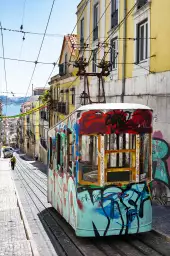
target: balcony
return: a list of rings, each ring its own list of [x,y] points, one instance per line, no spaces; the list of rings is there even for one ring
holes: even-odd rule
[[[68,114],[67,105],[67,103],[63,102],[58,102],[58,112],[63,114],[66,115]]]
[[[55,111],[65,115],[69,114],[68,113],[68,103],[64,102],[58,102],[57,100],[53,100],[51,104],[51,108]]]
[[[137,5],[137,9],[139,9],[143,7],[147,2],[148,4],[148,0],[139,0]]]
[[[44,149],[48,150],[47,149],[47,143],[45,139],[41,137],[40,140],[41,146],[45,148]]]

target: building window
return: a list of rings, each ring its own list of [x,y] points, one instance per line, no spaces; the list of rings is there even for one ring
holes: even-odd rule
[[[68,61],[67,54],[65,54],[65,72],[63,73],[67,74],[68,68]]]
[[[83,47],[84,45],[84,18],[82,18],[80,24],[80,46]]]
[[[98,3],[94,5],[93,16],[93,39],[94,41],[98,39],[98,26],[99,12],[99,7]]]
[[[118,40],[119,39],[115,38],[111,40],[111,56],[112,70],[117,68],[118,51]]]
[[[111,28],[113,28],[118,25],[118,0],[112,0],[111,3]]]
[[[71,101],[72,105],[75,105],[75,88],[72,88]]]
[[[146,20],[141,23],[137,25],[137,63],[141,62],[142,61],[147,59],[148,57],[148,20]]]
[[[96,68],[97,58],[97,50],[95,50],[97,49],[93,50],[93,54],[92,65],[92,72],[96,72]]]
[[[149,0],[138,0],[137,5],[137,9],[139,9],[145,5],[148,1]]]

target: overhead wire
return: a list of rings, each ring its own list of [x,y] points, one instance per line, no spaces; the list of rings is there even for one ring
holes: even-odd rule
[[[28,34],[32,35],[36,35],[41,36],[45,33],[35,32],[27,31],[14,29],[2,27],[2,30],[10,32],[21,33],[24,35]],[[62,37],[65,35],[63,34],[52,34],[46,33],[46,37]]]
[[[45,30],[43,36],[42,40],[38,54],[36,61],[37,63],[39,59],[39,58],[42,48],[46,34],[47,30],[51,17],[52,12],[53,10],[54,4],[56,0],[53,0],[51,8],[47,22]],[[30,80],[27,90],[25,97],[27,96],[29,89],[31,85],[32,80],[36,69],[36,62],[30,79]]]
[[[105,14],[107,10],[110,6],[112,2],[111,0],[109,3],[100,17],[96,25],[98,25],[101,20]],[[94,27],[93,29],[90,33],[88,37],[86,38],[85,45],[86,43],[93,33],[94,31]],[[77,60],[79,57],[78,55],[78,57]]]
[[[4,74],[5,78],[6,92],[8,90],[7,75],[6,69],[5,54],[4,44],[3,33],[1,27],[2,29],[2,25],[0,21],[1,38],[2,46],[3,61],[4,65]],[[6,115],[7,113],[7,94],[6,96]]]
[[[69,34],[68,33],[69,39],[71,35],[73,35],[75,29],[78,23],[81,18],[81,17],[85,10],[87,5],[89,2],[90,1],[91,3],[91,0],[88,0],[85,5],[81,13],[79,18],[76,23],[75,26],[74,26],[72,31],[71,34]],[[74,47],[72,44],[72,49],[69,61],[70,63],[71,59],[74,49]],[[51,72],[47,81],[49,80],[51,76],[52,75],[55,68],[55,65],[53,69]],[[56,65],[57,65],[60,59],[60,56],[59,56],[55,64]],[[48,82],[46,82],[45,86],[43,87],[45,88]],[[76,80],[79,78],[77,77],[75,80]]]
[[[54,65],[55,62],[52,63],[48,62],[37,61],[29,60],[20,59],[14,58],[4,57],[4,58],[1,56],[0,55],[0,59],[11,60],[12,61],[16,61],[30,63],[34,63],[35,65],[40,64],[50,65]]]

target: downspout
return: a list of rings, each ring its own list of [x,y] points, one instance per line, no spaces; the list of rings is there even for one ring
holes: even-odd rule
[[[127,11],[127,0],[124,0],[124,18],[123,16],[124,20],[123,33],[123,39],[124,37],[123,44],[123,51],[122,66],[122,87],[121,102],[124,103],[125,90],[125,86],[126,78],[125,79],[126,71],[126,42],[127,26],[127,21],[126,17]]]

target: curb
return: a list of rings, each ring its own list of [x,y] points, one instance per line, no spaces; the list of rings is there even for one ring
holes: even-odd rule
[[[21,217],[23,221],[24,229],[25,227],[26,236],[28,240],[30,243],[31,248],[32,252],[32,255],[35,256],[40,256],[40,255],[37,248],[36,244],[32,235],[32,233],[27,220],[24,209],[23,209],[20,199],[16,186],[14,182],[14,180],[13,180],[15,191],[15,192],[17,199],[17,203],[20,211]]]
[[[165,234],[165,233],[162,232],[155,229],[153,229],[150,231],[154,233],[160,237],[161,237],[169,242],[170,242],[170,236]]]

